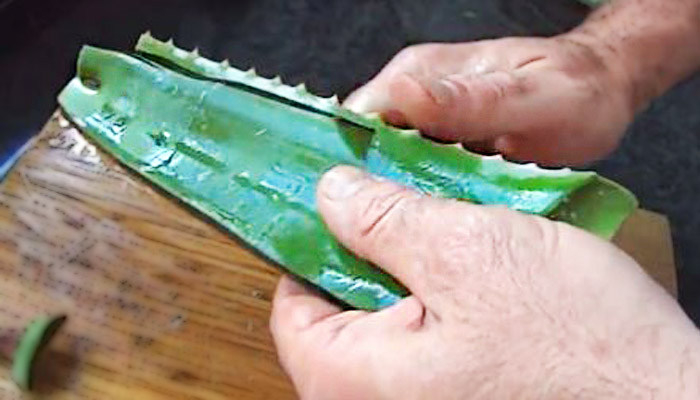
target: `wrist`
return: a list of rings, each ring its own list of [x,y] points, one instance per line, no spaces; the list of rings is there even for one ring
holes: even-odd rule
[[[584,23],[565,35],[571,39],[587,45],[604,61],[617,80],[623,84],[631,106],[635,112],[644,109],[649,102],[694,72],[700,64],[700,47],[695,43],[700,35],[700,0],[682,0],[675,2],[654,0],[626,1],[622,0],[613,2],[597,11]]]

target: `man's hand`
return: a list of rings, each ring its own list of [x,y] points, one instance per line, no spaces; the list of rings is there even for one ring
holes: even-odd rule
[[[348,248],[395,276],[408,287],[413,295],[380,312],[344,311],[288,277],[281,280],[275,297],[271,326],[281,361],[303,399],[605,399],[700,399],[700,339],[697,331],[672,298],[653,282],[632,259],[610,244],[574,227],[496,207],[487,207],[423,196],[389,182],[378,180],[352,167],[337,167],[326,174],[318,186],[318,206],[329,228]]]
[[[379,112],[391,123],[416,127],[428,135],[441,139],[460,142],[478,150],[495,151],[514,159],[551,165],[578,164],[601,158],[614,150],[635,113],[633,94],[628,79],[622,72],[611,55],[572,36],[566,35],[554,38],[509,38],[460,44],[424,44],[404,49],[372,80],[349,97],[344,106],[358,112]]]
[[[572,31],[552,38],[509,38],[458,44],[429,44],[410,47],[402,51],[372,80],[349,97],[345,105],[358,112],[380,112],[390,122],[401,125],[411,125],[436,138],[462,142],[473,149],[499,152],[511,158],[551,165],[580,164],[599,159],[613,150],[636,112],[642,109],[653,99],[696,70],[700,64],[700,47],[696,44],[700,33],[700,0],[616,0],[598,10],[583,24]]]

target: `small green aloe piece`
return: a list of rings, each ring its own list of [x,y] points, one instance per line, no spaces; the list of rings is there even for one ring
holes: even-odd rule
[[[13,380],[22,390],[32,390],[33,376],[34,369],[38,355],[48,344],[66,320],[66,316],[60,315],[58,316],[45,316],[39,317],[30,322],[20,340],[14,353],[11,374]]]
[[[342,108],[335,97],[324,98],[311,95],[303,85],[287,86],[278,78],[262,78],[252,70],[245,72],[231,67],[228,62],[215,62],[176,47],[171,41],[162,42],[145,33],[139,40],[135,55],[84,46],[78,60],[77,75],[60,94],[59,101],[65,113],[81,130],[128,167],[208,217],[282,267],[354,307],[373,310],[391,305],[408,292],[387,274],[343,248],[325,226],[316,209],[315,186],[324,172],[338,164],[352,165],[432,196],[464,200],[476,203],[501,205],[526,213],[542,215],[577,226],[609,239],[636,206],[636,198],[622,187],[591,172],[542,169],[533,164],[524,165],[507,162],[499,156],[479,156],[457,145],[441,144],[425,138],[417,130],[403,130],[385,124],[378,115],[361,115]]]
[[[600,6],[608,2],[608,0],[578,0],[578,1],[587,5],[593,8],[595,8]]]

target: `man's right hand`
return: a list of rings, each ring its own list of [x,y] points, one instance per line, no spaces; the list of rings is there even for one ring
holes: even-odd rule
[[[633,260],[611,244],[571,226],[501,208],[469,204],[465,202],[428,197],[350,167],[336,167],[321,178],[317,193],[318,207],[328,227],[345,247],[399,279],[413,294],[385,310],[372,313],[358,310],[345,311],[287,277],[282,279],[274,299],[271,326],[280,359],[303,400],[398,399],[698,399],[700,395],[700,335],[675,301],[648,277]]]

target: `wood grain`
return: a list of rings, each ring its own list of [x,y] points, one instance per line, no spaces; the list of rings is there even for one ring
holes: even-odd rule
[[[0,338],[21,330],[31,318],[41,313],[67,313],[70,319],[45,358],[38,378],[37,399],[295,399],[294,391],[279,367],[267,327],[271,296],[280,272],[240,245],[238,241],[126,170],[87,142],[81,135],[54,115],[0,188]],[[675,274],[667,221],[657,214],[642,212],[629,221],[615,240],[643,264],[670,292],[675,293]],[[0,348],[0,400],[23,398],[8,378],[10,361]]]
[[[75,130],[60,128],[55,115],[0,187],[0,327],[21,329],[37,313],[67,313],[70,319],[50,350],[56,354],[45,358],[54,363],[38,381],[38,392],[43,399],[293,399],[295,393],[278,365],[267,327],[271,296],[279,274],[277,270],[239,245],[235,240],[148,185],[82,140]],[[9,359],[0,358],[0,399],[22,398],[8,378]]]

